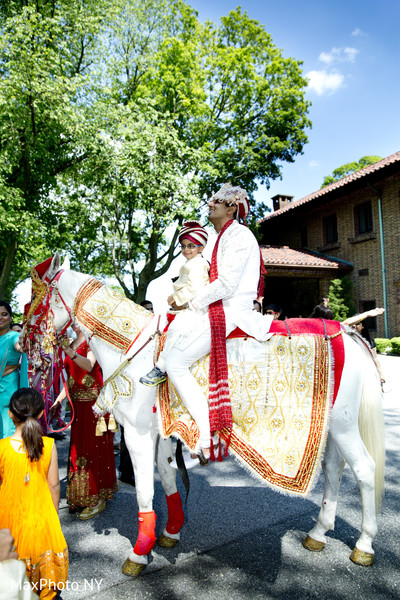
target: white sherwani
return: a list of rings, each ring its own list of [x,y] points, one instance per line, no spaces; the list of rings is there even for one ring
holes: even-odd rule
[[[183,265],[180,270],[178,279],[173,283],[174,292],[172,296],[177,306],[184,306],[201,290],[209,283],[209,262],[198,253],[195,257],[186,261]],[[182,310],[177,312],[174,320],[170,325],[168,329],[167,336],[163,351],[161,352],[157,361],[156,366],[163,371],[165,370],[165,359],[171,348],[179,344],[182,337],[181,332],[186,332],[191,330],[191,326],[193,319],[193,312],[189,310]]]
[[[231,331],[238,326],[247,334],[260,341],[264,341],[269,337],[268,333],[273,319],[272,315],[263,315],[253,309],[253,303],[257,296],[257,291],[260,274],[260,250],[256,238],[248,228],[234,221],[220,238],[217,254],[218,278],[200,291],[192,300],[191,304],[195,310],[203,309],[219,299],[223,301],[227,330]]]
[[[273,315],[263,315],[253,310],[253,302],[256,298],[260,272],[260,251],[257,241],[249,229],[235,221],[229,226],[220,239],[217,254],[218,278],[204,287],[189,303],[189,307],[193,308],[191,328],[181,332],[177,343],[166,356],[165,369],[181,398],[199,427],[200,433],[199,447],[209,448],[210,431],[208,409],[208,400],[190,371],[191,364],[211,351],[211,335],[208,314],[202,314],[209,304],[222,299],[225,313],[227,335],[238,326],[246,333],[261,341],[268,339],[268,332],[273,319]]]
[[[191,259],[187,261],[183,264],[180,270],[178,279],[173,283],[174,293],[172,295],[177,306],[183,306],[201,291],[209,282],[209,264],[207,260],[203,258],[201,254],[198,254]]]

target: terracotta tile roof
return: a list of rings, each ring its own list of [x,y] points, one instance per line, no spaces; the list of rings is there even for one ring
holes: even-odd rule
[[[282,208],[267,215],[258,221],[260,223],[292,210],[313,200],[329,194],[335,190],[344,187],[350,183],[358,180],[372,173],[374,173],[392,164],[399,163],[400,167],[400,151],[377,162],[347,176],[334,183],[319,190],[283,207]]]
[[[262,245],[260,247],[264,263],[268,270],[268,266],[280,266],[300,268],[310,268],[337,269],[345,267],[350,268],[352,267],[351,263],[331,257],[327,257],[315,252],[303,250],[296,250],[286,246],[281,247],[277,246]]]

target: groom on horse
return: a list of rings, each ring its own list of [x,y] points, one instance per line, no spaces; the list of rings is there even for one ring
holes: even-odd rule
[[[232,429],[232,415],[230,403],[226,349],[226,338],[237,326],[245,333],[260,341],[268,339],[269,331],[273,318],[253,310],[253,302],[256,297],[262,295],[263,265],[260,251],[256,238],[248,228],[238,221],[245,220],[250,208],[247,193],[244,189],[226,184],[209,200],[209,219],[218,234],[211,261],[210,282],[188,303],[193,315],[193,325],[190,332],[185,331],[178,342],[169,352],[166,358],[165,368],[169,378],[198,426],[200,434],[200,464],[207,464],[210,456],[210,434],[225,428]],[[190,369],[192,364],[210,352],[209,385],[209,397],[208,402]],[[204,308],[208,308],[208,314],[204,314]]]

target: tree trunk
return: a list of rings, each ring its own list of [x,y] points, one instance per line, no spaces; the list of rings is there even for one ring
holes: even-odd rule
[[[9,300],[12,298],[5,298],[5,296],[11,271],[18,247],[18,241],[14,239],[10,241],[8,245],[5,258],[1,268],[0,279],[0,298],[3,299]],[[11,297],[11,294],[8,295]]]

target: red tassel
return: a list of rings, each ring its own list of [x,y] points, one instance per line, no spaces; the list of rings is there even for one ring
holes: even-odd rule
[[[218,451],[218,461],[221,462],[223,461],[222,450],[221,438],[220,440],[219,438]]]
[[[228,448],[230,444],[231,440],[232,433],[232,429],[230,429],[229,433],[229,437],[225,440],[225,444],[224,455],[226,459],[229,456],[228,452]]]
[[[265,281],[264,277],[267,273],[263,260],[261,248],[260,249],[260,275],[257,292],[257,298],[262,298],[264,295],[264,291]]]
[[[210,439],[210,455],[209,459],[211,462],[215,462],[215,458],[214,447],[213,441],[214,440]]]

